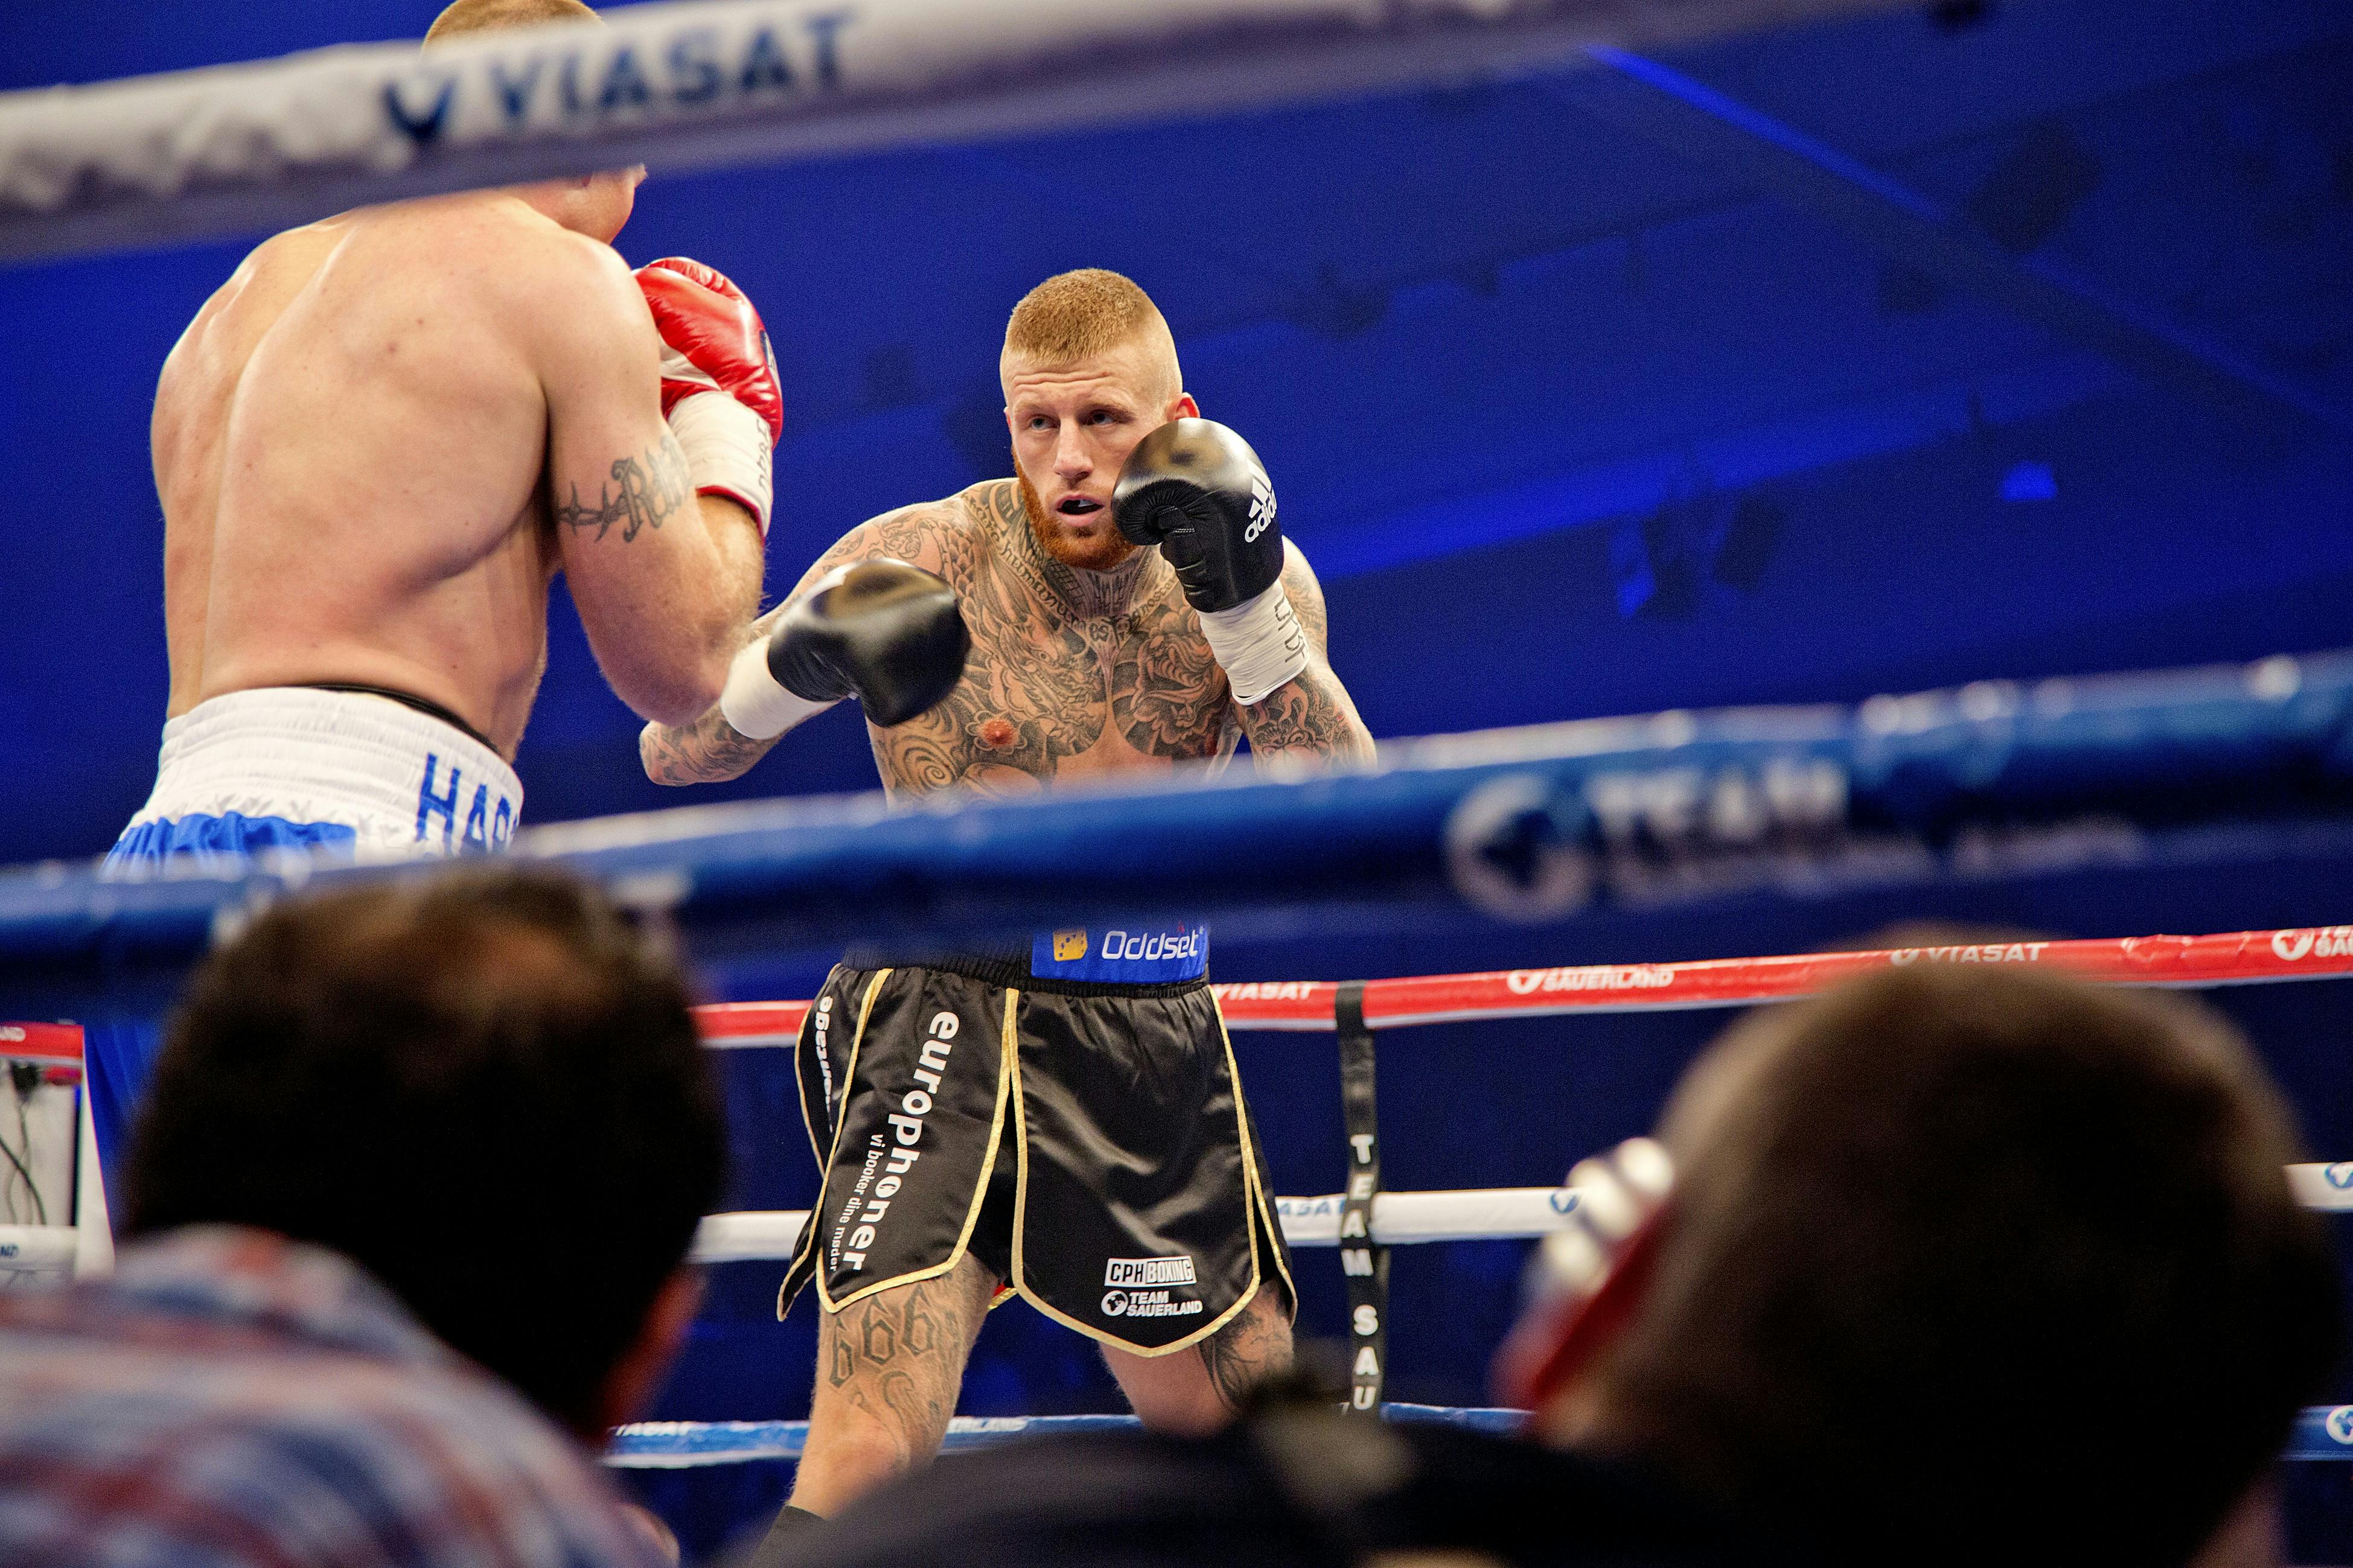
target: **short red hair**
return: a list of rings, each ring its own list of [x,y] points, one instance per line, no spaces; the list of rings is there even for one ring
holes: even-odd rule
[[[555,21],[596,20],[596,13],[581,0],[455,0],[438,16],[422,42],[427,47],[453,37]]]

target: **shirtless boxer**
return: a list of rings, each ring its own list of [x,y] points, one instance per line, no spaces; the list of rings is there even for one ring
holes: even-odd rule
[[[156,785],[107,860],[117,876],[169,862],[232,864],[259,848],[300,847],[370,857],[497,847],[513,832],[523,795],[512,765],[545,661],[548,590],[561,570],[604,672],[621,699],[644,718],[689,720],[714,700],[757,602],[779,395],[757,314],[728,280],[691,262],[661,261],[634,279],[610,244],[629,216],[640,170],[364,208],[279,235],[259,246],[200,310],[163,366],[153,418],[153,458],[165,521],[165,611],[171,685]],[[148,1032],[112,1031],[93,1054],[101,1129],[115,1148],[144,1068]],[[575,0],[457,0],[426,39],[594,13]]]
[[[984,1310],[1002,1285],[1099,1342],[1127,1398],[1151,1425],[1192,1431],[1220,1425],[1252,1380],[1288,1363],[1293,1291],[1265,1174],[1208,983],[1201,927],[1134,925],[1043,933],[1019,951],[893,965],[883,955],[852,954],[831,975],[803,1033],[797,1058],[807,1121],[825,1184],[779,1305],[814,1279],[824,1310],[809,1439],[777,1542],[801,1513],[827,1513],[939,1447]],[[871,736],[885,788],[897,799],[950,791],[1008,795],[1063,780],[1226,760],[1246,732],[1257,755],[1358,762],[1371,757],[1371,739],[1324,657],[1324,600],[1304,557],[1283,544],[1266,474],[1239,436],[1198,418],[1162,315],[1126,278],[1092,269],[1050,279],[1013,312],[1000,367],[1018,476],[873,519],[828,551],[738,661],[721,706],[686,728],[649,725],[640,744],[649,777],[673,784],[737,776],[829,694],[805,668],[810,615],[844,618],[828,578],[849,563],[892,556],[938,574],[960,594],[972,647],[960,681],[928,714]]]
[[[511,767],[544,664],[548,586],[563,570],[597,658],[621,699],[646,718],[691,718],[712,700],[756,602],[778,395],[754,313],[725,280],[706,273],[649,268],[644,293],[609,244],[628,218],[640,170],[361,209],[279,235],[257,248],[200,311],[163,366],[153,419],[153,458],[165,519],[165,615],[172,681],[157,787],[111,857],[117,868],[169,855],[233,854],[285,843],[396,852],[495,847],[512,831],[522,795]],[[576,0],[458,0],[436,23],[426,43],[522,22],[594,15]],[[691,374],[658,333],[650,297],[672,342],[702,360],[707,390],[664,413],[665,380]]]

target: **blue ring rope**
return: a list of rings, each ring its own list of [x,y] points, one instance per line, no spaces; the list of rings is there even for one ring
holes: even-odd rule
[[[619,1428],[607,1451],[607,1463],[625,1468],[681,1468],[798,1458],[807,1438],[807,1422],[652,1423]],[[959,1417],[952,1424],[944,1444],[945,1451],[959,1452],[1025,1438],[1141,1428],[1134,1415],[1078,1415],[991,1418]],[[2308,1407],[2300,1413],[2281,1458],[2296,1462],[2353,1462],[2353,1405]],[[1493,1434],[1518,1431],[1526,1413],[1513,1409],[1389,1404],[1381,1407],[1385,1420],[1410,1424],[1445,1424]]]
[[[606,1452],[607,1463],[627,1468],[679,1468],[797,1458],[805,1446],[808,1424],[804,1421],[649,1423],[618,1428]],[[952,1422],[943,1447],[945,1452],[963,1452],[1019,1439],[1096,1432],[1141,1429],[1141,1422],[1133,1415],[1070,1415],[1019,1417],[957,1417]],[[1383,1419],[1399,1424],[1440,1424],[1500,1433],[1517,1430],[1526,1413],[1508,1408],[1465,1408],[1389,1403],[1382,1407]]]
[[[1620,876],[1626,864],[1740,869],[1768,851],[1788,858],[1782,889],[2000,873],[1984,857],[2001,833],[2092,824],[2092,850],[2113,864],[2353,847],[2353,653],[2221,668],[2014,686],[1994,683],[1841,708],[1729,710],[1560,725],[1384,745],[1380,770],[1288,782],[1249,775],[1067,791],[1029,799],[886,811],[878,796],[749,803],[561,826],[519,835],[516,853],[574,866],[630,902],[668,910],[704,959],[833,948],[846,942],[952,944],[1103,920],[1204,917],[1231,935],[1272,934],[1348,916],[1392,922],[1408,914],[1546,920],[1659,895]],[[0,874],[0,1006],[68,1015],[117,994],[162,989],[205,950],[219,922],[303,879],[318,885],[416,869],[319,868],[276,861],[237,878],[185,876],[108,883],[89,867],[54,865]],[[1841,846],[1863,855],[1873,845],[1903,851],[1846,872]]]

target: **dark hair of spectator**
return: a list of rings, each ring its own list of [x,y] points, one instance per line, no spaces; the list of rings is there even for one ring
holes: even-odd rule
[[[2147,1564],[2185,1561],[2278,1452],[2298,1404],[2319,1390],[2337,1344],[2337,1285],[2326,1233],[2292,1198],[2282,1167],[2300,1157],[2288,1110],[2233,1029],[2208,1008],[2170,994],[2096,990],[2053,975],[1924,963],[1745,1020],[1695,1074],[1667,1121],[1680,1171],[1650,1295],[1595,1370],[1599,1439],[1663,1464],[1746,1517],[1844,1559]]]
[[[469,869],[289,902],[267,911],[198,971],[171,1026],[136,1133],[129,1177],[127,1229],[140,1235],[202,1222],[263,1227],[345,1254],[388,1287],[441,1339],[508,1382],[560,1421],[579,1427],[720,1191],[724,1164],[723,1115],[677,966],[593,891],[551,872]]]

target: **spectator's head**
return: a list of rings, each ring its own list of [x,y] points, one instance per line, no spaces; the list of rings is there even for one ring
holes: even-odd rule
[[[1677,1183],[1624,1282],[1624,1315],[1568,1357],[1579,1369],[1547,1394],[1539,1426],[1556,1439],[1651,1462],[1746,1518],[1841,1556],[1977,1563],[2030,1558],[2081,1563],[2177,1563],[2199,1547],[2279,1450],[2295,1409],[2327,1373],[2337,1334],[2336,1279],[2325,1233],[2293,1200],[2283,1168],[2298,1157],[2288,1112],[2240,1037],[2209,1009],[2168,994],[2096,990],[2051,974],[1921,963],[1742,1021],[1686,1076],[1662,1124]]]
[[[718,1198],[725,1152],[720,1099],[694,1031],[681,971],[592,890],[549,871],[456,870],[287,903],[264,913],[199,970],[172,1026],[136,1135],[127,1192],[128,1229],[137,1235],[207,1222],[261,1227],[345,1254],[385,1285],[434,1332],[583,1435],[614,1424],[651,1389],[692,1311],[694,1290],[681,1265],[699,1218]]]

